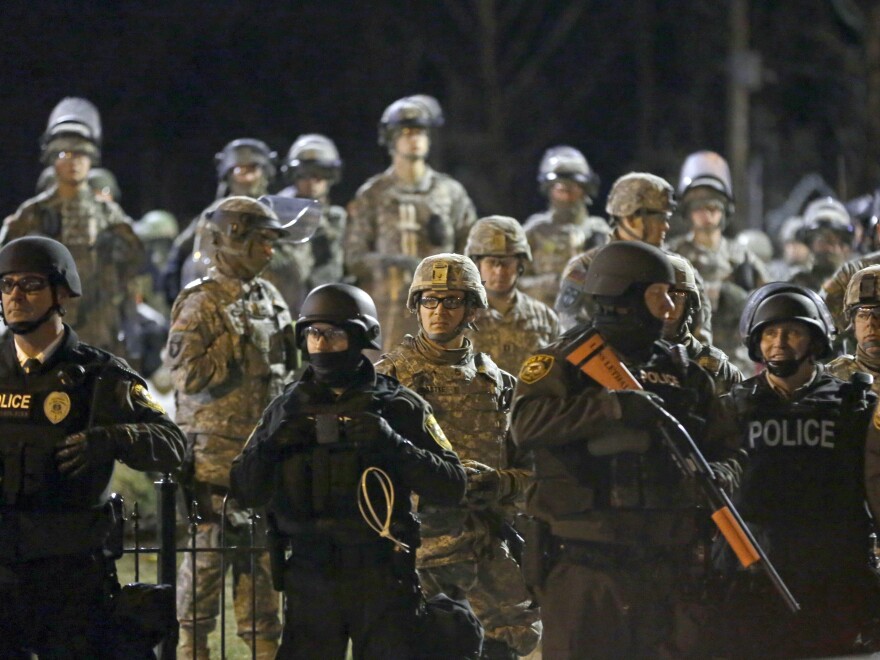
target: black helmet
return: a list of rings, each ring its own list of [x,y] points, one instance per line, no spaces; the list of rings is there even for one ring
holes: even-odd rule
[[[271,182],[276,173],[275,162],[278,154],[273,151],[261,140],[250,138],[242,138],[231,141],[222,150],[215,155],[218,181],[223,182],[234,167],[244,165],[258,165],[263,169],[267,180]]]
[[[739,328],[742,339],[748,350],[749,357],[756,362],[762,362],[763,358],[760,352],[760,336],[764,328],[773,323],[788,321],[798,321],[807,325],[822,346],[814,357],[819,359],[829,356],[832,350],[831,339],[836,330],[832,317],[823,300],[812,290],[794,284],[782,282],[773,282],[753,291],[746,302]]]
[[[672,285],[676,282],[674,269],[665,254],[656,247],[640,241],[615,241],[599,250],[589,267],[584,285],[584,291],[588,294],[595,296],[618,297],[624,295],[631,286],[638,284],[666,283]]]
[[[332,283],[318,286],[310,292],[302,304],[299,317],[296,322],[295,337],[297,345],[303,347],[303,330],[313,323],[322,322],[337,325],[354,325],[362,330],[365,344],[363,348],[381,349],[380,328],[376,307],[371,297],[365,291],[347,284]]]
[[[26,236],[12,241],[0,250],[0,277],[16,272],[31,272],[45,274],[53,285],[64,284],[69,290],[72,297],[78,297],[82,295],[81,283],[73,257],[67,248],[59,242],[47,237],[37,236]]]
[[[428,129],[440,127],[444,124],[444,118],[440,104],[434,97],[428,95],[420,94],[401,98],[394,102],[385,109],[379,122],[378,135],[378,142],[380,146],[393,146],[394,132],[403,127],[415,127]]]

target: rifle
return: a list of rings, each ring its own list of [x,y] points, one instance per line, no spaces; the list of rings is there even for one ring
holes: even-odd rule
[[[686,474],[694,478],[706,495],[714,512],[711,517],[745,569],[756,564],[764,572],[791,612],[796,614],[801,607],[782,579],[723,488],[717,482],[717,478],[691,436],[676,418],[658,406],[658,410],[662,418],[658,425],[665,444],[679,468]],[[643,390],[642,386],[598,332],[594,330],[586,335],[585,339],[566,356],[566,360],[574,365],[596,382],[610,390]]]

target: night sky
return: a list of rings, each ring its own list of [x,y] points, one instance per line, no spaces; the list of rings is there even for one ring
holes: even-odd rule
[[[300,132],[322,132],[335,140],[345,161],[343,182],[333,191],[334,202],[345,204],[365,179],[387,166],[387,156],[376,143],[376,124],[385,106],[410,93],[432,93],[444,107],[447,122],[435,142],[431,163],[463,181],[482,214],[507,212],[522,219],[542,206],[534,175],[543,149],[564,142],[580,148],[601,177],[603,194],[616,177],[631,169],[651,170],[676,182],[680,161],[699,147],[725,151],[728,26],[726,2],[670,0],[522,2],[460,1],[360,3],[325,2],[22,2],[3,2],[0,83],[0,143],[3,149],[0,213],[10,213],[32,194],[40,171],[37,142],[53,106],[66,95],[82,95],[100,107],[104,131],[104,164],[117,174],[123,191],[122,205],[133,218],[161,206],[187,219],[213,200],[216,183],[212,156],[231,140],[242,136],[263,139],[283,155]],[[766,204],[779,203],[802,173],[817,170],[833,185],[841,170],[837,155],[843,153],[852,195],[870,178],[864,164],[864,89],[862,36],[844,23],[831,2],[804,0],[794,9],[752,1],[752,46],[761,52],[767,76],[753,96],[753,154],[762,160]]]

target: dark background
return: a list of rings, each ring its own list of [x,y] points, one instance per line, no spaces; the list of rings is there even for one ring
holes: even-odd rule
[[[0,8],[0,139],[4,185],[0,189],[0,213],[10,213],[33,192],[40,169],[37,143],[52,107],[64,96],[81,94],[99,106],[104,124],[104,164],[116,173],[123,191],[122,205],[133,218],[159,206],[187,219],[212,201],[216,186],[213,157],[230,139],[256,136],[283,155],[300,132],[322,132],[335,139],[345,161],[344,181],[333,190],[334,202],[345,204],[365,179],[387,166],[387,155],[376,143],[376,124],[384,108],[396,98],[415,93],[433,94],[442,103],[447,121],[435,141],[430,162],[464,182],[481,213],[507,213],[522,219],[543,206],[534,178],[543,149],[563,142],[580,148],[603,179],[599,211],[612,181],[631,169],[654,171],[676,184],[681,160],[691,151],[708,147],[730,157],[732,139],[741,145],[740,168],[750,183],[738,190],[738,225],[761,224],[806,173],[817,173],[843,198],[865,193],[880,183],[880,3],[855,0],[779,2],[748,0],[594,0],[541,2],[533,0],[447,0],[400,2],[165,2],[161,0],[109,3],[6,0]],[[747,101],[747,139],[730,137],[735,90]],[[747,20],[732,20],[738,7]]]

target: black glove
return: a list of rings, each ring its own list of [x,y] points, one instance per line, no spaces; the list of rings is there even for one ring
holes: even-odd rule
[[[364,412],[355,414],[348,418],[344,426],[344,435],[346,440],[360,447],[375,449],[381,451],[391,451],[397,448],[402,440],[401,436],[394,431],[385,419],[373,413]]]
[[[628,426],[640,427],[661,419],[663,402],[662,398],[650,392],[638,390],[622,390],[615,393],[618,402],[621,410],[621,421]]]
[[[469,466],[465,466],[468,477],[465,499],[466,503],[470,508],[483,509],[498,503],[513,493],[515,488],[515,479],[513,474],[508,471],[488,468],[484,470],[474,470]]]
[[[113,461],[116,457],[116,446],[111,434],[105,429],[98,427],[70,435],[56,444],[55,453],[55,459],[59,472],[66,477],[75,477],[80,475],[91,466]]]
[[[310,447],[316,443],[316,422],[314,416],[298,415],[283,421],[275,432],[262,441],[261,448],[270,459],[279,459],[287,452]]]

